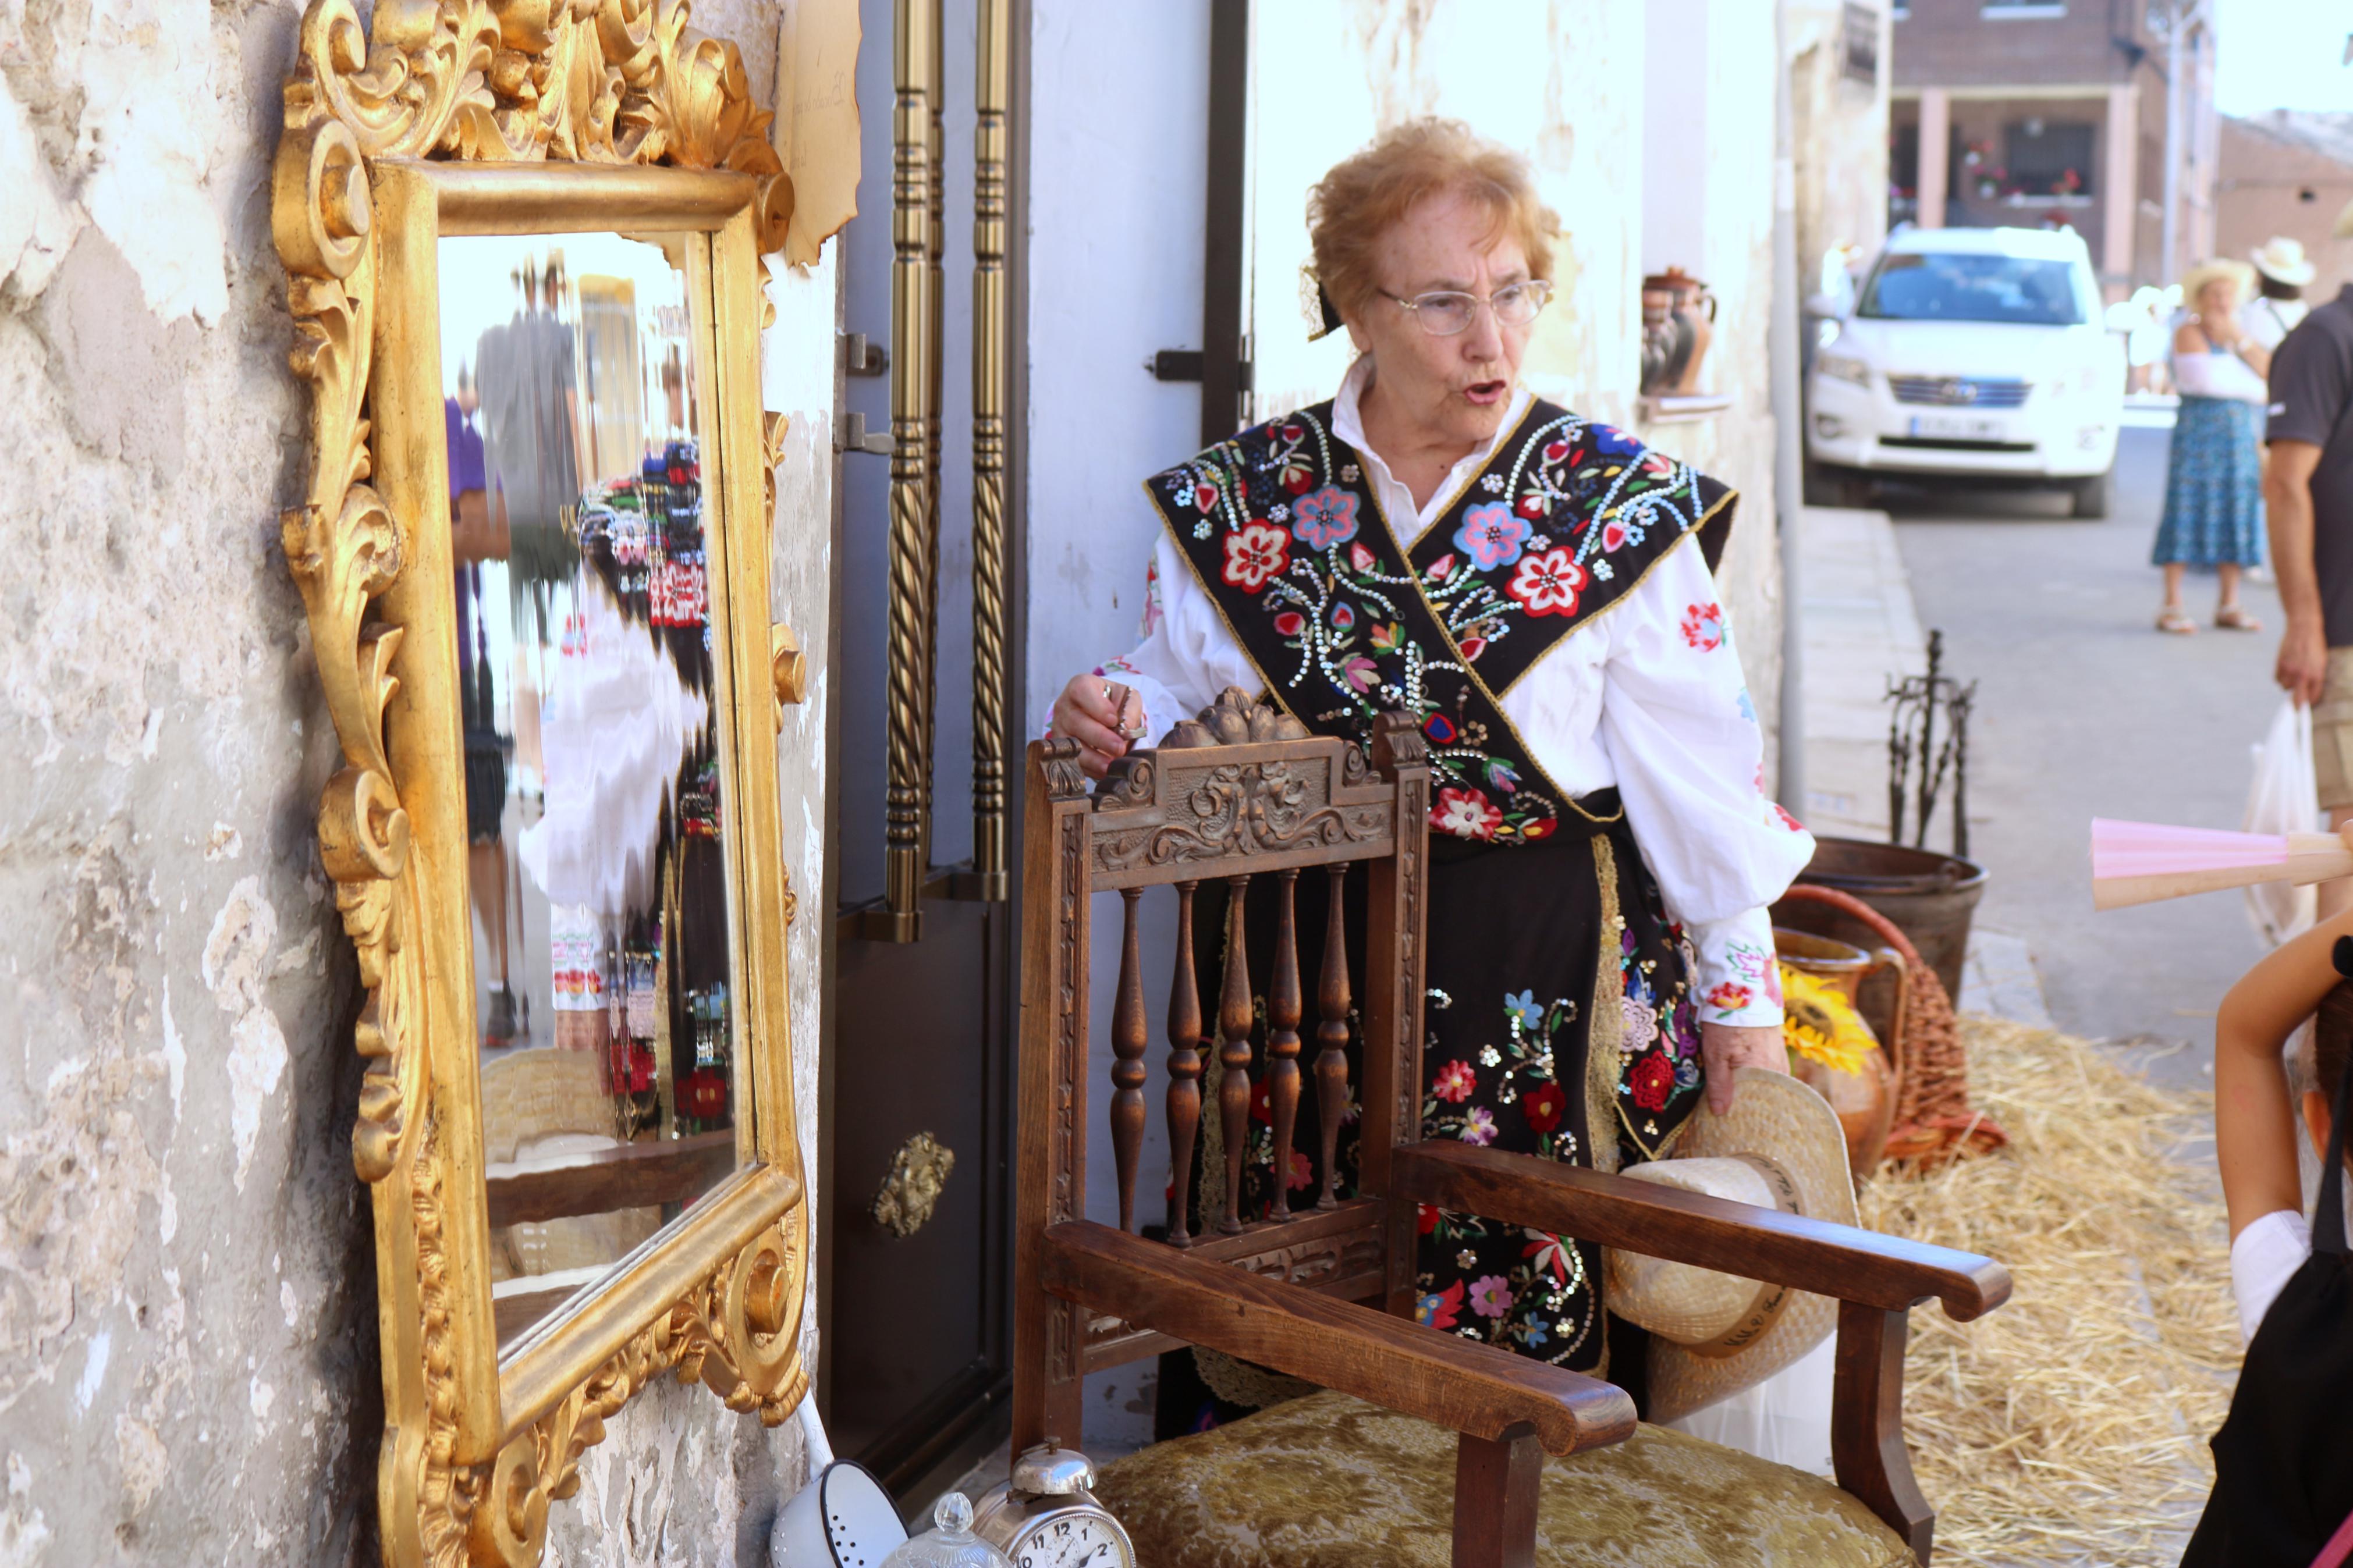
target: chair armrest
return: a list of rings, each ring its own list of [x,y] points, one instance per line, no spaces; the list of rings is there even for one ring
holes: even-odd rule
[[[1047,1291],[1091,1309],[1483,1439],[1495,1440],[1530,1427],[1545,1449],[1557,1456],[1622,1441],[1635,1431],[1636,1416],[1630,1396],[1609,1384],[1216,1262],[1096,1223],[1070,1222],[1049,1228],[1042,1237],[1040,1282]]]
[[[1971,1321],[2007,1300],[2012,1285],[2005,1267],[1983,1257],[1546,1160],[1451,1142],[1428,1141],[1398,1148],[1392,1156],[1392,1193],[1423,1204],[1886,1310],[1905,1311],[1915,1301],[1934,1297],[1955,1321]]]

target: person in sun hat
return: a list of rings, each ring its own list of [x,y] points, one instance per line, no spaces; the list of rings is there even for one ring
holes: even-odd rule
[[[2164,505],[2150,560],[2163,571],[2164,598],[2155,625],[2160,632],[2185,635],[2198,630],[2182,604],[2183,576],[2188,567],[2212,568],[2220,579],[2215,625],[2231,630],[2259,631],[2262,626],[2239,602],[2242,570],[2262,564],[2264,524],[2260,438],[2271,354],[2245,334],[2237,312],[2251,291],[2256,271],[2245,262],[2216,258],[2188,269],[2180,286],[2186,313],[2174,333],[2174,378],[2181,396],[2169,447]]]
[[[1831,1471],[1830,1435],[1837,1304],[1829,1298],[1614,1249],[1606,1264],[1606,1294],[1614,1313],[1648,1331],[1648,1416],[1656,1423],[1818,1474]],[[1671,1158],[1630,1166],[1621,1173],[1630,1178],[1852,1226],[1860,1223],[1842,1127],[1832,1109],[1814,1089],[1785,1075],[1746,1067],[1731,1110],[1721,1115],[1704,1108],[1694,1114]]]
[[[1702,1100],[1727,1108],[1743,1064],[1785,1066],[1779,982],[1767,909],[1810,860],[1814,840],[1765,794],[1761,732],[1713,574],[1735,512],[1729,487],[1620,430],[1536,397],[1520,374],[1539,313],[1554,293],[1559,227],[1525,158],[1448,120],[1402,123],[1329,170],[1309,200],[1315,328],[1345,334],[1357,354],[1330,398],[1253,425],[1145,483],[1158,540],[1135,648],[1070,680],[1053,704],[1051,730],[1095,778],[1235,687],[1315,732],[1372,747],[1377,721],[1406,718],[1421,737],[1430,769],[1422,1134],[1607,1171],[1667,1155]],[[1434,1209],[1423,1213],[1414,1290],[1423,1325],[1579,1372],[1644,1364],[1638,1347],[1620,1352],[1601,1288],[1599,1248]],[[1242,1198],[1255,1215],[1288,1184],[1253,1160]],[[1313,1104],[1302,1104],[1294,1151],[1317,1150]],[[1335,1155],[1344,1189],[1353,1181],[1354,1139]],[[1301,929],[1315,930],[1312,889],[1301,888]],[[1196,921],[1212,920],[1219,901],[1205,890]]]
[[[2303,321],[2310,309],[2301,295],[2317,273],[2300,242],[2288,237],[2274,237],[2248,254],[2256,274],[2256,292],[2241,308],[2240,319],[2246,339],[2267,353],[2275,351],[2286,335]]]

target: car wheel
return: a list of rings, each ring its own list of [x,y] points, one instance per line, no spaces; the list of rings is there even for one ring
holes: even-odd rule
[[[2070,487],[2072,516],[2078,519],[2095,520],[2107,518],[2110,509],[2112,470],[2074,480]]]

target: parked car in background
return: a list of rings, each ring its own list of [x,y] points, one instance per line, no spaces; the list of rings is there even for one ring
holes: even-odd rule
[[[1809,309],[1826,317],[1808,386],[1807,447],[1820,477],[1838,501],[1862,505],[1878,479],[1937,477],[2055,486],[2069,491],[2074,516],[2106,516],[2126,379],[2124,343],[2106,325],[2088,249],[2072,230],[1965,229],[1899,230],[1877,258],[1849,310],[1818,299]]]

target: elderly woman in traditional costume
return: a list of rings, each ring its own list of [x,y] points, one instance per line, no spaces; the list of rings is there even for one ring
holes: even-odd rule
[[[1344,325],[1359,354],[1334,399],[1253,427],[1146,481],[1161,523],[1141,645],[1062,690],[1051,721],[1095,775],[1234,686],[1263,692],[1314,731],[1368,744],[1377,715],[1409,713],[1426,737],[1434,789],[1428,921],[1424,1133],[1608,1169],[1664,1155],[1704,1094],[1725,1109],[1736,1065],[1785,1066],[1778,976],[1767,908],[1810,858],[1812,839],[1762,792],[1761,735],[1711,574],[1734,513],[1729,489],[1620,431],[1532,396],[1518,378],[1530,331],[1552,291],[1556,217],[1536,199],[1525,162],[1450,121],[1400,127],[1331,171],[1310,197],[1314,264],[1328,325]],[[1422,1215],[1421,1321],[1580,1371],[1603,1364],[1599,1255],[1586,1246],[1436,1211]]]

